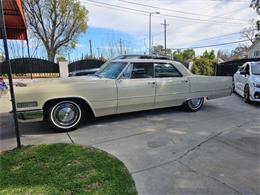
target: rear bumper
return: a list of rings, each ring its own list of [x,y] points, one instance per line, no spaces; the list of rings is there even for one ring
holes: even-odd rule
[[[21,122],[32,122],[43,121],[43,110],[30,110],[28,111],[18,111],[17,113],[17,117],[20,123]]]

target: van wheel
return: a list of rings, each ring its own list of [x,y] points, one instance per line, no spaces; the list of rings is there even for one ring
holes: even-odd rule
[[[244,89],[244,94],[243,98],[244,102],[249,103],[250,103],[250,91],[249,86],[247,83]]]
[[[203,105],[204,101],[204,98],[192,98],[194,99],[190,99],[185,102],[184,107],[186,111],[191,112],[195,112],[199,110]]]
[[[61,132],[65,132],[77,129],[79,125],[82,118],[82,112],[80,104],[75,101],[65,100],[64,101],[56,102],[51,104],[48,108],[47,113],[47,117],[48,121],[57,131]]]

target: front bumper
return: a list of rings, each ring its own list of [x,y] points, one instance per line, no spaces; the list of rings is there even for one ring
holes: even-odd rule
[[[260,102],[260,89],[258,88],[252,88],[250,91],[250,100],[256,102]]]
[[[33,122],[42,121],[43,119],[43,110],[31,110],[27,111],[17,111],[17,117],[19,122]]]

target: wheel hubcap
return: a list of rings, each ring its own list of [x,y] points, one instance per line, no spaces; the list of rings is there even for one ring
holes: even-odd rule
[[[193,99],[192,99],[188,102],[190,102],[190,106],[193,108],[198,108],[200,105],[202,101],[202,99],[200,98],[195,98]]]
[[[74,104],[70,103],[65,103],[58,105],[54,110],[53,114],[53,118],[56,123],[62,126],[70,126],[74,124],[77,120],[79,116],[79,111],[77,107]]]

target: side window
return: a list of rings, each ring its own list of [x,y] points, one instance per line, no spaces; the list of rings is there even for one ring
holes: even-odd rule
[[[249,64],[247,64],[245,68],[245,71],[248,76],[250,73],[249,68]]]
[[[149,78],[153,78],[154,76],[154,71],[153,64],[151,63],[133,63],[132,67],[131,79]]]
[[[120,78],[125,79],[130,79],[132,74],[132,64],[130,64],[130,66],[129,64],[127,68],[122,75],[122,77]]]
[[[244,72],[245,70],[245,66],[243,66],[239,68],[240,73],[241,72]]]
[[[154,64],[155,70],[155,77],[160,78],[178,77],[182,77],[181,73],[171,64],[167,64],[159,63],[158,64]]]

